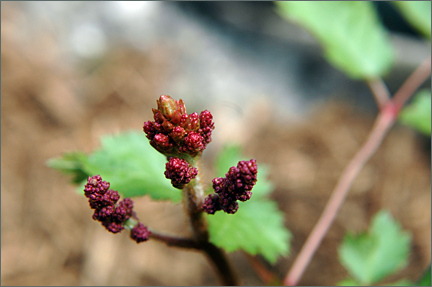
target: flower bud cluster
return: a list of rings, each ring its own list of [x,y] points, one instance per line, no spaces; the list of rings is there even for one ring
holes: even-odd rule
[[[96,175],[88,177],[88,181],[84,188],[84,194],[89,200],[90,207],[94,210],[93,219],[100,222],[107,230],[113,233],[117,233],[123,230],[125,222],[131,218],[137,219],[135,212],[133,210],[133,202],[130,198],[126,198],[120,201],[119,202],[120,197],[117,191],[109,189],[110,185],[108,182],[102,180],[101,175]],[[137,224],[131,231],[131,238],[135,240],[137,243],[148,240],[150,233],[144,225]]]
[[[166,164],[166,170],[164,174],[166,178],[171,180],[171,184],[176,188],[181,189],[193,179],[197,176],[198,172],[197,168],[192,166],[183,159],[180,159],[172,156]]]
[[[257,167],[255,158],[248,161],[240,161],[236,167],[231,167],[223,179],[222,177],[213,179],[213,188],[216,193],[211,194],[206,198],[202,207],[207,214],[213,214],[219,210],[224,210],[224,212],[232,214],[236,213],[238,209],[238,204],[237,200],[244,202],[250,199],[252,194],[251,191],[257,180]]]
[[[187,114],[185,105],[182,99],[178,101],[173,99],[167,95],[161,95],[157,102],[158,109],[152,109],[154,117],[154,121],[148,121],[144,123],[143,129],[152,146],[161,153],[167,155],[175,155],[181,153],[190,155],[194,157],[204,150],[206,146],[211,140],[211,134],[214,127],[213,118],[210,112],[206,110],[202,112],[198,115],[197,113]]]

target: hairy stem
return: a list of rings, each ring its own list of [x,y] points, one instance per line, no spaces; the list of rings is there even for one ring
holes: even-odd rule
[[[337,213],[344,201],[353,182],[365,164],[373,155],[379,147],[383,139],[395,121],[399,112],[403,105],[415,91],[430,75],[431,71],[430,56],[427,60],[413,72],[409,78],[405,81],[392,100],[387,102],[381,110],[365,143],[357,153],[345,169],[340,178],[322,214],[314,228],[307,239],[293,265],[284,280],[284,284],[290,286],[297,285],[300,279],[311,259],[331,225]]]

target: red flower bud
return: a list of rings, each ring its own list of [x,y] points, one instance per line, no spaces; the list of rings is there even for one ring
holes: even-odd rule
[[[161,95],[157,102],[159,112],[163,115],[166,119],[171,120],[173,116],[176,111],[181,115],[186,113],[186,108],[183,101],[181,99],[177,101],[171,98],[170,96],[166,95]]]
[[[178,142],[182,140],[186,134],[186,132],[182,127],[178,126],[177,126],[172,131],[170,135],[175,142]]]
[[[198,170],[194,167],[187,163],[184,159],[180,159],[172,156],[166,164],[166,168],[165,175],[167,179],[171,179],[172,185],[176,188],[182,189],[187,184],[198,174]]]
[[[200,127],[199,132],[204,138],[205,144],[207,144],[211,142],[211,137],[212,131],[214,128],[214,124],[212,120],[213,118],[212,114],[207,110],[200,112],[199,118],[200,122]]]
[[[119,196],[117,191],[109,190],[110,183],[102,180],[101,175],[94,175],[96,176],[89,177],[84,189],[85,196],[89,199],[90,206],[94,211],[92,218],[95,220],[100,222],[109,232],[116,233],[121,232],[127,224],[127,222],[131,217],[138,219],[133,209],[133,202],[130,198],[126,198],[119,202]],[[142,223],[138,223],[131,231],[130,237],[138,243],[148,240],[150,233],[147,228]]]
[[[146,226],[145,226],[140,222],[131,230],[130,235],[131,239],[132,239],[138,243],[147,241],[149,238],[151,232],[150,232]]]
[[[143,129],[152,146],[161,153],[167,156],[172,156],[184,154],[194,157],[201,153],[205,148],[207,144],[211,141],[211,133],[214,128],[213,118],[210,112],[206,110],[199,114],[195,112],[189,115],[186,112],[186,108],[184,103],[181,99],[178,101],[173,99],[167,95],[161,95],[157,101],[157,109],[152,109],[153,112],[154,122],[148,121],[144,123]]]
[[[157,131],[154,127],[153,123],[150,121],[148,121],[144,123],[143,130],[146,134],[146,137],[151,140],[153,139],[157,132]]]
[[[234,214],[238,209],[238,205],[237,200],[244,202],[250,199],[252,195],[251,191],[257,180],[257,167],[255,158],[249,161],[240,161],[235,168],[235,166],[231,167],[225,177],[226,178],[213,178],[213,189],[216,191],[207,198],[206,199],[203,208],[207,213],[212,214],[221,208],[227,213]]]
[[[204,149],[203,139],[204,141],[204,139],[199,133],[195,132],[190,132],[184,139],[183,144],[179,149],[180,152],[191,154],[196,154]]]
[[[159,134],[156,134],[151,142],[151,145],[159,151],[162,152],[170,150],[172,147],[172,143],[170,143],[169,137],[161,133],[157,133]]]
[[[198,131],[200,125],[199,118],[198,114],[195,112],[189,115],[188,114],[188,119],[184,127],[187,132],[196,131],[194,132]]]

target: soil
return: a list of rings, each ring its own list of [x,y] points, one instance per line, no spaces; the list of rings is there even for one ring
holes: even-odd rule
[[[99,147],[99,136],[132,129],[140,130],[144,121],[151,119],[151,110],[170,74],[170,54],[157,46],[146,53],[120,46],[96,61],[79,63],[80,69],[61,59],[58,46],[48,34],[36,39],[17,36],[16,25],[26,21],[20,12],[9,9],[7,15],[2,9],[1,64],[1,172],[1,232],[1,285],[218,285],[219,281],[210,265],[201,253],[173,248],[153,241],[138,245],[129,239],[126,233],[112,235],[91,219],[92,213],[85,198],[76,192],[68,177],[46,166],[47,159],[75,150],[89,152]],[[225,110],[214,109],[216,128],[212,145],[204,159],[208,167],[222,144],[234,139],[243,145],[246,154],[269,166],[271,180],[276,184],[272,196],[286,216],[286,225],[293,234],[291,255],[271,266],[258,257],[261,262],[281,278],[288,270],[318,218],[343,169],[364,141],[373,123],[373,117],[356,112],[355,108],[342,103],[328,103],[319,107],[304,121],[282,122],[272,117],[270,100],[262,98],[245,105],[243,117],[222,119]],[[430,155],[426,150],[423,138],[408,128],[396,124],[375,156],[368,162],[355,182],[347,199],[300,283],[304,285],[334,285],[348,275],[338,261],[337,249],[346,231],[366,230],[371,217],[384,207],[412,234],[412,249],[408,266],[391,280],[406,278],[415,280],[431,260],[431,204]],[[182,206],[152,201],[144,196],[135,200],[138,216],[153,228],[172,233],[187,234]],[[244,285],[264,285],[242,251],[228,254]],[[211,176],[210,170],[205,177],[209,183]]]

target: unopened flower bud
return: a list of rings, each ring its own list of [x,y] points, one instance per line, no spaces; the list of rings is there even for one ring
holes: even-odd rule
[[[143,130],[146,134],[146,137],[151,140],[153,139],[157,132],[157,131],[154,127],[153,123],[150,121],[146,121],[148,122],[144,122]]]
[[[144,123],[143,129],[152,146],[161,153],[167,156],[174,156],[178,155],[183,158],[186,154],[191,157],[195,157],[201,154],[207,145],[211,140],[211,133],[214,128],[214,124],[212,121],[212,116],[210,112],[206,110],[199,114],[195,112],[188,115],[186,109],[184,102],[180,99],[178,102],[167,95],[161,95],[157,101],[157,109],[152,108],[154,121],[148,121]]]
[[[212,181],[213,185],[213,189],[214,189],[216,193],[219,193],[225,189],[225,178],[218,177],[220,178],[214,178]]]
[[[184,127],[187,132],[191,132],[194,131],[194,132],[198,131],[198,130],[200,126],[199,119],[199,115],[195,112],[189,115],[188,116],[187,122]]]
[[[178,126],[177,126],[172,131],[170,135],[175,142],[178,142],[182,140],[186,134],[186,132],[182,127]]]
[[[236,213],[239,207],[238,202],[237,204],[236,198],[231,196],[231,194],[225,193],[220,193],[219,195],[220,199],[219,199],[221,206],[225,213],[232,214]]]
[[[161,133],[157,133],[159,134],[156,134],[151,142],[151,145],[157,149],[159,151],[165,151],[169,150],[172,146],[172,143],[170,143],[169,137]]]
[[[238,208],[238,204],[237,200],[244,202],[250,199],[252,195],[251,191],[257,180],[257,167],[255,158],[248,161],[241,161],[235,166],[231,167],[224,178],[213,178],[213,188],[215,193],[206,198],[203,208],[207,213],[212,214],[217,211],[213,206],[219,206],[227,213],[233,214],[237,212]],[[218,203],[214,202],[218,199]]]
[[[203,138],[199,133],[195,132],[190,132],[184,139],[183,144],[179,149],[179,151],[184,153],[195,154],[203,150],[204,149]]]
[[[209,214],[213,214],[217,211],[221,210],[222,208],[222,207],[219,200],[219,195],[215,193],[211,194],[205,198],[204,203],[202,207],[205,212]]]
[[[159,99],[157,101],[158,109],[163,116],[168,120],[171,120],[173,116],[176,111],[181,115],[186,113],[186,108],[183,101],[181,99],[177,101],[171,98],[170,96],[166,95],[161,95]]]
[[[119,232],[123,230],[125,228],[120,224],[122,223],[113,222],[109,221],[105,221],[101,223],[108,231],[114,233],[114,234]]]
[[[130,235],[131,239],[132,239],[138,243],[147,241],[149,238],[151,232],[150,232],[146,226],[145,226],[140,222],[131,230]]]
[[[214,124],[212,120],[213,118],[212,114],[207,110],[200,112],[199,118],[200,122],[200,127],[199,131],[200,133],[203,137],[206,144],[210,143],[211,141],[211,137],[212,131],[214,128]]]
[[[187,184],[198,174],[198,170],[194,167],[187,163],[184,159],[180,159],[172,156],[166,164],[166,168],[165,175],[167,179],[171,179],[172,185],[176,188],[182,189]]]
[[[108,189],[110,185],[109,182],[103,181],[100,175],[89,177],[84,189],[85,196],[89,199],[90,206],[94,211],[92,218],[95,220],[100,222],[109,232],[116,233],[120,232],[124,229],[124,226],[131,217],[135,218],[137,220],[135,213],[133,210],[133,202],[130,198],[126,198],[119,202],[118,201],[120,197],[117,191],[111,190]],[[138,242],[147,241],[150,233],[142,223],[140,223],[131,231],[131,238]]]

